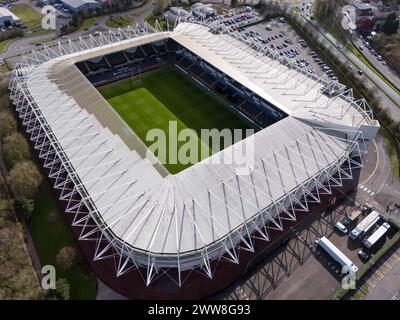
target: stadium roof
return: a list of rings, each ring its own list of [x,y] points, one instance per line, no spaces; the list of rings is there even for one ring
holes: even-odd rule
[[[248,47],[230,35],[209,33],[207,28],[198,24],[180,23],[174,31],[138,36],[96,47],[92,36],[92,45],[78,49],[72,45],[59,49],[60,54],[48,49],[46,62],[17,69],[15,78],[21,70],[25,70],[23,81],[29,100],[34,102],[35,114],[46,123],[41,123],[51,134],[53,144],[62,155],[75,181],[79,181],[80,193],[94,208],[92,214],[98,221],[97,230],[101,230],[112,243],[119,242],[118,248],[126,253],[138,265],[148,265],[150,260],[160,267],[177,267],[181,270],[207,265],[208,261],[227,253],[235,260],[232,250],[240,241],[252,250],[250,235],[257,232],[268,239],[268,233],[262,228],[268,220],[279,230],[282,226],[280,216],[282,211],[290,216],[289,208],[295,205],[306,207],[299,199],[306,196],[318,200],[313,190],[321,188],[329,192],[328,184],[336,173],[348,175],[339,168],[358,150],[358,141],[364,132],[373,137],[380,125],[370,117],[367,108],[342,93],[330,98],[320,91],[328,85],[320,79],[314,79],[266,55]],[[258,132],[254,135],[175,175],[170,175],[144,158],[144,145],[77,68],[73,63],[145,43],[163,40],[169,36],[279,108],[288,113],[288,117]],[[254,139],[254,167],[249,175],[237,175],[238,166],[231,164],[210,164],[211,160],[244,145],[248,139]],[[28,60],[40,59],[40,54],[34,53]]]
[[[62,0],[62,3],[69,6],[70,7],[76,9],[80,8],[80,7],[85,5],[88,4],[92,5],[101,6],[101,3],[98,2],[94,0]]]

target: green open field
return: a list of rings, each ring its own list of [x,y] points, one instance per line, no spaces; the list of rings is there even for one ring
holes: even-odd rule
[[[106,25],[109,27],[114,28],[124,28],[134,23],[134,19],[133,18],[126,15],[127,16],[121,16],[111,17],[106,21]]]
[[[34,30],[41,29],[42,21],[43,16],[38,12],[33,9],[27,5],[23,4],[17,4],[11,7],[11,11],[21,19],[22,23],[23,23],[27,26],[28,30]]]
[[[52,265],[56,267],[56,279],[65,278],[70,285],[70,298],[74,300],[87,299],[95,299],[97,288],[96,279],[83,258],[80,258],[78,263],[68,270],[61,269],[56,262],[56,257],[60,249],[65,246],[69,246],[76,247],[77,245],[67,221],[63,215],[65,214],[60,209],[56,200],[47,184],[43,183],[39,192],[35,198],[35,207],[34,212],[28,223],[29,229],[33,238],[40,261],[42,265]]]
[[[199,139],[201,129],[243,129],[252,128],[256,130],[254,125],[229,108],[222,99],[209,92],[185,74],[173,66],[164,66],[155,70],[142,74],[138,77],[125,79],[99,87],[98,90],[144,143],[148,146],[152,145],[154,141],[146,141],[146,136],[149,130],[155,128],[160,128],[168,137],[170,121],[176,121],[178,135],[181,129],[190,128],[196,132],[197,139]],[[167,140],[167,162],[163,164],[171,174],[177,173],[193,164],[169,163],[168,159],[172,158],[168,151],[170,148]],[[186,142],[178,142],[178,149]],[[199,148],[205,142],[199,141]]]

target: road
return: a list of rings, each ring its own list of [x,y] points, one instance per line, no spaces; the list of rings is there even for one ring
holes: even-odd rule
[[[363,71],[364,75],[362,76],[367,87],[371,89],[380,89],[377,93],[383,105],[395,121],[400,121],[400,95],[394,90],[382,79],[355,55],[341,44],[338,40],[322,27],[318,24],[310,20],[309,17],[303,14],[295,14],[294,16],[297,22],[312,32],[317,40],[324,46],[330,50],[332,54],[336,56],[339,60],[346,64],[350,64]],[[312,7],[313,2],[309,0],[308,1]]]
[[[154,6],[153,1],[147,1],[144,5],[127,11],[123,13],[118,14],[114,13],[99,17],[95,25],[89,27],[85,30],[78,31],[70,34],[69,37],[71,40],[75,40],[82,36],[92,33],[96,31],[103,31],[111,29],[105,25],[106,22],[111,15],[132,15],[136,24],[143,25],[145,21],[145,18],[153,12]],[[40,35],[22,38],[13,42],[9,44],[6,51],[0,54],[0,58],[5,59],[12,57],[31,50],[35,48],[34,44],[35,42],[39,43],[42,41],[46,41],[46,45],[50,45],[58,40],[50,41],[47,40],[51,39],[56,37],[56,33],[53,32]]]
[[[368,291],[364,299],[367,300],[388,300],[392,299],[398,295],[397,300],[400,299],[400,295],[397,294],[400,293],[400,250],[398,247],[395,252],[390,254],[390,256],[382,262],[381,261],[377,272],[367,281]]]
[[[316,30],[322,34],[326,37],[327,41],[323,41],[324,45],[334,50],[333,52],[341,61],[346,62],[350,61],[354,65],[360,70],[362,70],[364,74],[365,84],[370,88],[378,88],[382,92],[378,92],[382,102],[388,110],[392,116],[395,121],[400,121],[400,95],[394,90],[382,79],[373,71],[367,66],[356,56],[352,52],[346,48],[340,49],[341,43],[328,32],[321,27],[316,25]]]
[[[369,147],[367,159],[364,162],[364,167],[362,171],[359,184],[358,189],[354,196],[357,202],[362,203],[369,202],[371,203],[383,211],[386,211],[386,206],[400,199],[400,183],[394,178],[391,167],[388,151],[382,136],[378,135]]]
[[[393,71],[389,65],[386,65],[386,66],[381,63],[384,61],[379,61],[376,56],[373,55],[370,49],[366,48],[360,38],[356,38],[352,40],[353,44],[357,47],[362,54],[374,68],[375,68],[382,74],[384,74],[387,79],[394,85],[398,88],[400,88],[400,79],[397,74]]]
[[[377,136],[369,151],[370,156],[366,159],[364,164],[366,168],[362,172],[359,187],[354,196],[356,201],[360,203],[368,202],[372,203],[384,212],[387,206],[400,199],[400,183],[395,179],[391,170],[389,155],[382,136]],[[378,93],[384,106],[388,109],[394,120],[400,121],[400,96],[377,75],[356,56],[351,51],[346,48],[328,32],[318,25],[311,23],[307,16],[302,15],[298,15],[311,26],[315,31],[319,33],[318,39],[336,55],[343,62],[351,63],[364,72],[364,76],[365,84],[370,88],[377,88],[381,90]],[[309,3],[311,8],[314,0],[308,0],[304,3]],[[375,164],[373,168],[369,169],[369,165],[368,161]],[[396,77],[398,81],[393,81],[393,83],[400,83],[400,79]],[[374,155],[376,159],[370,160]],[[373,64],[373,59],[369,62]]]

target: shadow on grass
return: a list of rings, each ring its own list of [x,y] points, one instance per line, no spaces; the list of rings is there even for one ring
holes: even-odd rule
[[[41,186],[39,191],[35,199],[35,209],[28,223],[29,228],[33,239],[42,265],[55,265],[57,278],[66,278],[70,285],[70,299],[94,299],[96,295],[96,280],[94,275],[87,266],[87,264],[83,257],[80,258],[80,262],[68,270],[64,270],[56,264],[56,257],[60,249],[65,246],[72,246],[78,248],[67,221],[63,215],[63,211],[59,207],[57,201],[46,181]]]

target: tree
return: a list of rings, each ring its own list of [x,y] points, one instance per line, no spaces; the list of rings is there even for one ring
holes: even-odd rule
[[[10,108],[11,104],[10,100],[7,93],[0,93],[0,111],[8,110]],[[1,88],[0,90],[1,92]]]
[[[64,246],[63,249],[62,247],[56,257],[57,264],[65,270],[67,270],[74,266],[77,261],[77,253],[74,247],[70,246]]]
[[[170,4],[170,1],[168,0],[157,0],[155,6],[153,10],[154,15],[157,16],[163,13]]]
[[[11,112],[9,111],[4,111],[0,112],[0,136],[3,137],[10,135],[11,133],[16,131],[17,127],[17,123],[15,118]]]
[[[56,282],[56,289],[49,289],[46,295],[45,294],[45,299],[52,300],[69,300],[70,298],[70,286],[67,280],[63,278],[59,278]]]
[[[33,162],[29,160],[25,160],[16,164],[12,169],[9,174],[9,182],[14,193],[16,197],[17,196],[29,198],[33,198],[37,192],[40,185],[42,181],[42,176],[36,166]]]
[[[389,14],[386,19],[383,25],[382,26],[382,31],[387,34],[392,34],[396,33],[399,28],[399,22],[397,19],[396,13],[392,12],[394,13]]]
[[[21,133],[15,132],[7,136],[3,140],[3,151],[4,159],[7,165],[11,168],[17,163],[29,158],[29,152],[30,154],[29,146],[24,136]]]
[[[24,216],[27,220],[29,220],[34,210],[34,201],[30,199],[28,199],[24,197],[18,197],[14,199],[14,209],[17,214],[20,215]]]

